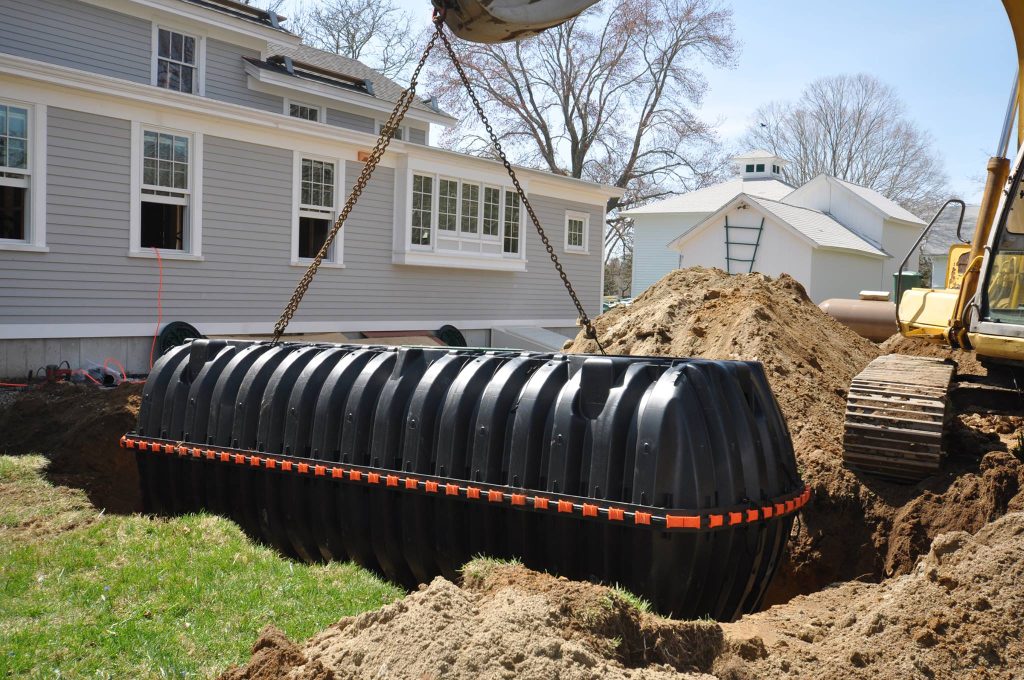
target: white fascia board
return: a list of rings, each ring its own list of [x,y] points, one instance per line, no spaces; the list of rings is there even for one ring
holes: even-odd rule
[[[129,15],[152,20],[187,22],[197,26],[201,26],[204,32],[216,37],[218,33],[224,37],[243,38],[246,46],[258,48],[261,43],[264,49],[267,42],[272,41],[298,45],[302,43],[299,37],[285,30],[279,30],[211,9],[178,0],[80,0],[87,3]]]
[[[322,151],[321,142],[350,146],[353,151],[372,148],[378,139],[377,135],[285,116],[282,112],[269,112],[209,98],[173,92],[162,88],[7,54],[0,53],[0,77],[18,79],[25,84],[41,83],[55,87],[48,97],[53,105],[124,119],[132,119],[135,114],[118,110],[110,100],[116,99],[158,110],[164,115],[202,116],[218,123],[218,129],[205,129],[205,133],[275,146],[275,139],[284,134],[293,134],[306,140],[297,148],[311,152]],[[516,171],[525,180],[531,181],[530,191],[595,205],[604,204],[609,196],[619,195],[621,189],[517,166]],[[475,171],[505,173],[503,165],[497,161],[421,144],[391,140],[382,165],[393,167],[397,158],[407,157],[429,163],[446,162],[460,167],[463,173]],[[35,87],[18,87],[17,80],[9,81],[12,96],[30,100],[37,96]],[[239,134],[243,127],[260,133],[251,135]],[[17,94],[12,90],[24,90],[24,95]]]
[[[576,318],[516,319],[462,319],[453,313],[450,317],[435,319],[353,320],[295,321],[288,325],[289,334],[304,333],[382,331],[398,331],[433,327],[438,328],[446,324],[454,324],[465,329],[488,329],[529,326],[544,327],[575,327],[577,322]],[[79,338],[151,337],[158,329],[154,322],[135,323],[47,324],[0,324],[0,340]],[[190,321],[203,335],[271,335],[274,318],[255,321],[226,323]]]
[[[857,255],[873,259],[883,260],[891,258],[893,256],[883,253],[874,253],[859,249],[838,247],[834,246],[825,246],[817,244],[813,247],[817,250]]]
[[[243,65],[249,78],[249,87],[254,90],[287,97],[291,93],[299,92],[326,100],[364,109],[367,115],[379,118],[381,113],[390,114],[394,108],[394,103],[379,99],[367,94],[347,91],[341,88],[295,76],[281,74],[247,62]],[[433,123],[449,128],[454,126],[457,121],[447,116],[410,108],[405,115],[407,119],[427,123]]]

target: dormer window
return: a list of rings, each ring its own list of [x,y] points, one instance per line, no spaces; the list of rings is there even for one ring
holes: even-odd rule
[[[773,165],[772,168],[772,172],[775,174],[780,174],[780,167],[777,165]]]
[[[745,172],[749,173],[753,173],[755,168],[754,164],[747,164],[745,167]]]
[[[765,164],[757,164],[756,167],[756,172],[760,173],[765,171]]]

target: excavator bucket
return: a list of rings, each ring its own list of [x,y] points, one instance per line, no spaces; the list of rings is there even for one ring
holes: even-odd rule
[[[234,518],[251,535],[299,560],[352,560],[410,588],[441,574],[456,579],[461,565],[478,554],[521,559],[528,567],[622,586],[650,600],[659,611],[681,617],[711,616],[725,621],[757,608],[783,553],[795,514],[810,494],[799,478],[789,435],[760,365],[752,362],[550,354],[496,350],[196,340],[163,356],[146,381],[136,430],[122,438],[122,446],[136,451],[147,511],[158,513],[210,511]]]

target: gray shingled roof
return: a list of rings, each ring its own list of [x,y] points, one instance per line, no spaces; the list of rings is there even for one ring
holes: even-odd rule
[[[268,55],[283,56],[329,71],[353,78],[370,81],[373,85],[374,95],[366,95],[392,103],[397,101],[403,91],[404,87],[375,70],[356,60],[303,45],[290,45],[271,43],[268,47]],[[455,120],[449,114],[434,109],[421,98],[417,96],[410,108],[443,116]]]
[[[825,247],[857,251],[872,255],[886,257],[886,253],[870,243],[825,213],[811,209],[753,196],[746,196],[750,201],[760,206],[819,245]]]
[[[923,224],[924,222],[918,217],[891,200],[874,190],[837,178],[831,178],[883,212],[889,217],[914,223]]]

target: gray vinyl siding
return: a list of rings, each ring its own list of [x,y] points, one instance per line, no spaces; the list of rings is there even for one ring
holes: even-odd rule
[[[147,84],[151,79],[151,25],[149,21],[74,0],[0,0],[0,52]]]
[[[370,117],[360,115],[335,109],[328,108],[326,112],[326,122],[331,125],[337,126],[364,132],[375,134],[375,119]]]
[[[48,117],[48,254],[0,251],[0,324],[155,323],[158,270],[156,259],[128,257],[130,122],[50,107]],[[290,265],[293,155],[292,151],[206,135],[203,139],[203,262],[163,259],[163,321],[182,320],[198,325],[250,322],[265,325],[268,333],[304,269]],[[506,272],[395,265],[392,261],[396,172],[380,166],[348,221],[344,238],[344,268],[322,268],[294,320],[300,322],[446,321],[458,325],[465,320],[573,320],[577,315],[531,226],[524,226],[529,272]],[[600,208],[535,194],[530,198],[561,255],[565,210],[591,211],[590,255],[561,256],[567,272],[591,313],[597,313],[600,297],[600,252],[602,215]],[[352,160],[344,168],[347,188],[354,182],[362,166]]]
[[[213,39],[206,39],[206,71],[205,94],[210,98],[276,113],[283,113],[283,98],[249,89],[243,61],[243,57],[260,58],[260,52]]]
[[[129,241],[129,177],[130,123],[126,121],[52,107],[48,108],[47,244],[51,252],[43,254],[0,251],[0,324],[35,323],[96,323],[124,321],[129,317],[140,318],[146,306],[152,319],[152,281],[148,262],[126,260]]]
[[[408,141],[419,144],[427,144],[427,134],[425,130],[414,128],[409,128],[409,139]]]

